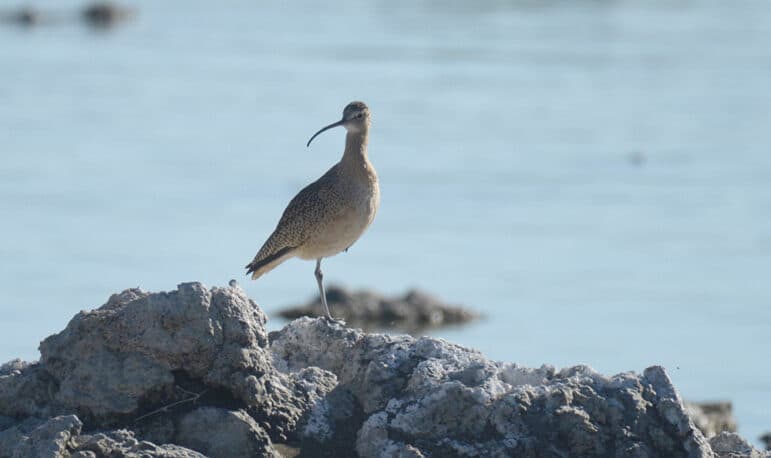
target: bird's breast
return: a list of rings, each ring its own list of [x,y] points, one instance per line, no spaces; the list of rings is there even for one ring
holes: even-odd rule
[[[365,231],[372,222],[379,206],[379,187],[376,178],[369,180],[355,180],[343,181],[344,185],[330,191],[327,196],[330,208],[335,207],[334,216],[327,219],[314,230],[311,236],[299,251],[299,257],[306,259],[314,259],[332,256],[349,248]]]

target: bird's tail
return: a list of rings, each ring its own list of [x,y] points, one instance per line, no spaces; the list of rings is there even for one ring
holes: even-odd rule
[[[253,281],[277,266],[285,260],[292,256],[292,252],[296,247],[285,247],[269,255],[262,254],[262,249],[255,257],[253,261],[246,266],[247,274],[250,274]]]

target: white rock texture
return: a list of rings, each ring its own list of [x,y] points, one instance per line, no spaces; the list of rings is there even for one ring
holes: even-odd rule
[[[736,434],[722,433],[707,440],[693,423],[664,369],[654,366],[642,372],[604,376],[583,365],[559,370],[550,367],[526,368],[512,363],[491,361],[478,352],[437,339],[370,334],[321,319],[298,319],[268,337],[263,311],[236,286],[208,289],[198,283],[185,283],[172,292],[150,293],[133,288],[114,295],[98,309],[78,313],[63,331],[41,342],[41,362],[27,363],[15,360],[0,366],[0,457],[192,457],[279,456],[274,443],[305,456],[430,457],[767,457]]]
[[[607,377],[581,365],[556,371],[548,365],[533,370],[508,363],[491,361],[478,352],[437,339],[368,334],[324,321],[307,319],[296,320],[271,336],[271,349],[276,359],[275,365],[290,373],[314,366],[336,373],[339,383],[313,410],[303,432],[303,449],[310,456],[336,456],[357,453],[361,456],[376,457],[462,456],[467,457],[562,457],[715,457],[711,446],[689,418],[678,394],[662,367],[650,367],[641,374],[625,373]],[[720,456],[730,450],[744,457],[760,452],[745,448],[746,443],[723,443]]]

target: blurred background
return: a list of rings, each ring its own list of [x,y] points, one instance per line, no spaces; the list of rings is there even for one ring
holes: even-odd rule
[[[664,365],[686,400],[733,400],[740,433],[752,439],[771,427],[771,72],[771,3],[767,1],[395,1],[282,2],[140,1],[125,4],[134,14],[112,27],[89,27],[79,16],[83,2],[53,0],[30,3],[40,15],[24,20],[16,2],[0,1],[0,229],[0,363],[15,357],[36,360],[39,340],[62,329],[74,313],[102,305],[111,293],[137,286],[147,290],[170,290],[179,282],[197,280],[213,287],[235,278],[271,317],[271,330],[283,325],[275,311],[317,295],[312,262],[291,260],[254,283],[242,271],[273,228],[291,197],[340,158],[344,140],[343,130],[329,131],[307,149],[304,142],[319,128],[338,119],[345,104],[360,98],[374,112],[369,154],[380,175],[382,203],[374,225],[349,252],[324,261],[327,282],[397,294],[415,286],[483,313],[486,320],[430,333],[482,351],[490,357],[529,366],[587,364],[606,374]]]

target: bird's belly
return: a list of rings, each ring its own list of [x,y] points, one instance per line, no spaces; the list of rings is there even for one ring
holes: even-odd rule
[[[365,231],[373,219],[375,209],[366,207],[346,212],[318,229],[303,245],[298,251],[298,257],[305,259],[315,259],[333,256],[349,248]]]

